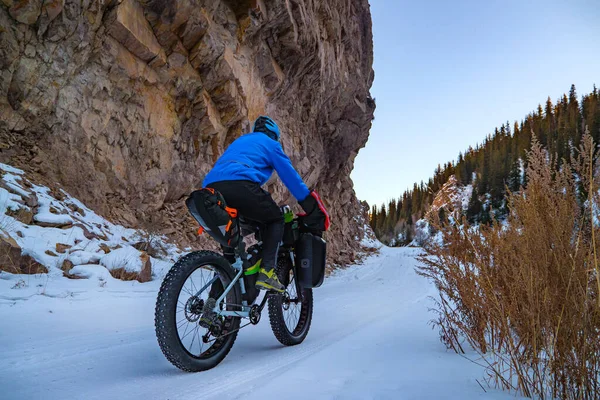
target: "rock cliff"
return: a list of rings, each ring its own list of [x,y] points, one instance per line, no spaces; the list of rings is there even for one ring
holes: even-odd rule
[[[368,91],[373,80],[371,18],[367,0],[171,0],[0,0],[0,161],[23,168],[31,179],[59,186],[105,216],[131,227],[150,227],[167,234],[181,244],[199,246],[193,228],[182,207],[182,199],[197,186],[227,145],[250,128],[250,122],[260,114],[270,114],[283,130],[283,146],[307,184],[320,192],[333,216],[333,228],[329,236],[331,260],[342,263],[353,260],[364,225],[358,222],[361,209],[349,177],[357,151],[366,144],[375,106]],[[296,204],[275,178],[267,185],[277,201]]]

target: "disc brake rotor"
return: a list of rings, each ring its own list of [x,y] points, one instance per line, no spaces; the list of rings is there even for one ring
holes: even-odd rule
[[[197,298],[199,297],[192,296],[187,300],[184,310],[186,319],[190,322],[197,322],[200,318],[204,304],[204,300]]]

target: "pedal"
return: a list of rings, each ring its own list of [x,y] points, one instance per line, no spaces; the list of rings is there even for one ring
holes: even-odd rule
[[[259,323],[260,322],[261,314],[261,309],[258,305],[254,304],[250,309],[249,315],[249,319],[252,324],[255,325]]]

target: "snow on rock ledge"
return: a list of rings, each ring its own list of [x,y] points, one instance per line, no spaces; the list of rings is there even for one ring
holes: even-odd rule
[[[104,266],[115,276],[125,280],[130,280],[135,279],[141,282],[149,281],[151,277],[151,263],[148,255],[130,246],[126,246],[115,250],[107,254],[100,260],[100,264]]]
[[[6,261],[0,264],[0,273],[4,277],[18,271],[33,273],[45,272],[54,277],[63,275],[70,278],[96,278],[105,280],[108,273],[119,279],[143,282],[162,277],[169,267],[182,253],[176,246],[169,244],[161,237],[151,237],[143,231],[124,228],[101,217],[64,191],[37,185],[28,180],[23,171],[0,162],[0,236],[4,238],[3,243],[10,245],[12,253],[21,255],[12,267]],[[35,262],[44,268],[23,268],[23,262]],[[139,251],[136,247],[147,249],[147,251]]]

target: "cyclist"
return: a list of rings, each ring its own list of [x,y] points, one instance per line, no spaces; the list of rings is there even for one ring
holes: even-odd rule
[[[256,288],[284,292],[284,287],[279,281],[275,270],[279,244],[282,239],[284,224],[283,214],[280,208],[268,192],[261,188],[269,179],[275,169],[284,184],[297,200],[306,213],[304,221],[310,229],[323,231],[329,228],[329,216],[317,193],[309,190],[293,166],[289,158],[284,152],[280,142],[280,130],[276,123],[268,116],[259,116],[254,123],[252,132],[244,135],[234,141],[221,156],[203,181],[203,186],[213,188],[222,194],[228,206],[236,209],[244,217],[264,224],[266,229],[262,232],[263,250],[261,266],[256,284]],[[224,255],[232,257],[233,249],[224,248]]]

